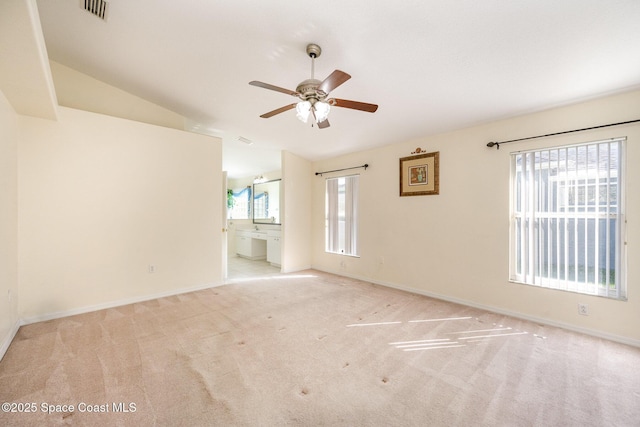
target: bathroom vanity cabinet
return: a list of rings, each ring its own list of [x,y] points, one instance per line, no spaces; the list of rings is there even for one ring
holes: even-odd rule
[[[255,230],[247,229],[245,230],[236,230],[236,252],[238,256],[252,260],[261,260],[265,259],[273,265],[280,266],[281,262],[281,251],[280,238],[281,234],[280,230]]]

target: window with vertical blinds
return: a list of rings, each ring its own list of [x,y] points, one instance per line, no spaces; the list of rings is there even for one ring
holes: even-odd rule
[[[511,248],[510,277],[512,281],[549,288],[621,299],[625,298],[624,188],[623,183],[625,137],[608,140],[532,151],[511,153]]]
[[[358,226],[358,193],[359,175],[352,175],[349,176],[326,179],[325,224],[325,251],[345,255],[358,256],[357,232]]]

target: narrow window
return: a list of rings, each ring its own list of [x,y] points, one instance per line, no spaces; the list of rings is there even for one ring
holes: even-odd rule
[[[251,214],[250,209],[251,191],[252,191],[250,186],[249,186],[238,191],[234,190],[231,191],[231,200],[232,200],[230,209],[228,209],[228,219],[251,219]]]
[[[624,203],[623,168],[625,137],[603,141],[515,153],[511,154],[511,245],[510,280],[536,286],[620,299],[625,299],[624,249]]]
[[[354,256],[358,256],[357,234],[358,224],[358,191],[359,175],[352,175],[349,176],[326,179],[325,227],[326,229],[325,238],[325,250],[328,252]]]

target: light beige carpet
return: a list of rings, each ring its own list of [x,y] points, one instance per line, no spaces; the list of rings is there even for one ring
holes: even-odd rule
[[[275,278],[256,280],[21,327],[0,365],[0,402],[14,402],[11,408],[22,412],[0,412],[0,426],[108,425],[125,426],[636,426],[640,425],[640,349],[349,279],[312,271]]]

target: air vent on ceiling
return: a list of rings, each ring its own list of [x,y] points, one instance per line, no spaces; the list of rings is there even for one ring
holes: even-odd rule
[[[253,143],[254,142],[242,136],[240,136],[236,139],[248,145],[252,145]]]
[[[107,17],[109,3],[103,0],[81,0],[81,4],[83,5],[85,11],[87,11],[101,19],[106,21]]]

